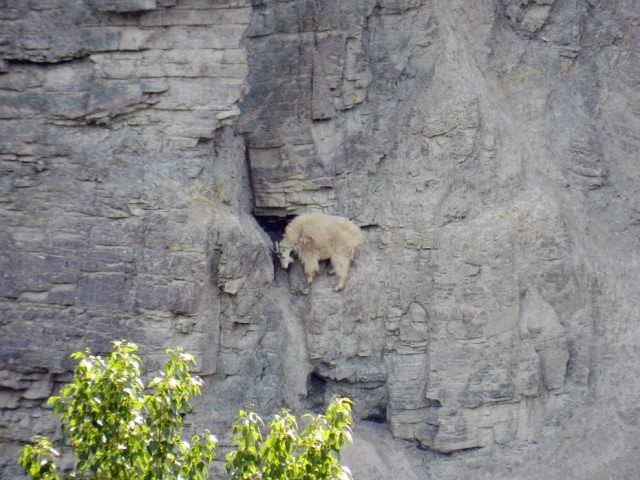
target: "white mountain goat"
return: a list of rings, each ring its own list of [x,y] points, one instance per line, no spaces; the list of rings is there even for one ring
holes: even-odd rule
[[[343,217],[315,213],[301,215],[292,220],[285,230],[285,234],[281,242],[275,242],[275,250],[283,268],[287,269],[293,260],[291,252],[295,253],[302,263],[308,285],[312,283],[315,275],[319,272],[319,260],[330,260],[331,268],[329,275],[336,274],[339,280],[334,291],[340,291],[344,289],[349,267],[357,250],[364,243],[364,237],[359,227]]]

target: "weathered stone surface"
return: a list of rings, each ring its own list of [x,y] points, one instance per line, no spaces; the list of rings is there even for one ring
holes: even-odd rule
[[[141,11],[146,10],[154,10],[157,6],[156,0],[89,0],[88,4],[100,12],[116,12],[120,13]]]
[[[41,11],[16,1],[2,6],[6,73],[2,75],[0,142],[2,226],[0,337],[1,400],[0,429],[0,476],[10,478],[18,474],[16,442],[23,442],[36,432],[53,434],[55,425],[45,400],[74,367],[68,353],[90,346],[96,353],[108,351],[110,341],[124,337],[139,343],[151,370],[164,361],[167,346],[182,345],[197,356],[200,374],[217,372],[221,301],[217,271],[211,270],[216,252],[229,250],[229,244],[217,244],[218,232],[250,238],[261,247],[261,257],[248,266],[243,292],[253,289],[256,298],[274,270],[263,234],[249,213],[251,200],[243,139],[223,134],[223,126],[239,113],[236,103],[243,93],[246,64],[240,42],[251,13],[239,2],[215,3],[216,15],[201,2],[179,5],[174,2],[50,2]],[[144,15],[172,8],[180,10],[161,21]],[[238,305],[251,305],[250,296],[242,295]],[[33,32],[27,46],[25,31]],[[207,28],[194,12],[202,13]],[[262,262],[260,275],[253,269]]]
[[[188,422],[212,428],[225,444],[236,409],[252,402],[265,416],[284,406],[299,412],[322,409],[334,393],[355,399],[356,442],[344,457],[358,478],[631,478],[637,470],[640,330],[637,280],[640,213],[637,155],[640,103],[638,91],[640,6],[628,1],[483,0],[472,5],[462,0],[263,0],[49,0],[45,2],[3,2],[0,15],[0,477],[18,478],[17,451],[34,433],[55,434],[56,425],[45,402],[73,370],[70,352],[90,347],[98,354],[110,349],[109,341],[124,337],[139,343],[149,371],[163,363],[165,348],[180,345],[195,355],[206,386]],[[279,237],[289,216],[311,210],[344,215],[364,228],[366,239],[342,293],[333,292],[325,267],[309,287],[297,263],[286,273],[271,261],[271,240]]]

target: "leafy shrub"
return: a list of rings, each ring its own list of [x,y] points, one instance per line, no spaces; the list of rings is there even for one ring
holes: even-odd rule
[[[114,348],[106,359],[91,355],[89,350],[74,353],[72,357],[79,360],[72,383],[62,389],[60,396],[51,397],[48,402],[62,419],[62,442],[71,444],[77,461],[69,478],[86,477],[94,479],[126,480],[175,478],[195,480],[206,479],[209,464],[213,457],[217,440],[209,431],[192,437],[190,442],[182,440],[182,415],[189,410],[189,397],[200,393],[201,379],[190,375],[189,366],[195,364],[194,358],[180,349],[168,351],[170,358],[159,376],[152,379],[148,386],[148,394],[140,378],[140,358],[136,355],[137,345],[123,342],[113,342]],[[34,444],[24,448],[19,462],[31,479],[60,479],[54,460],[58,452],[46,437],[33,437]]]
[[[342,447],[348,442],[352,441],[351,428],[351,409],[352,403],[349,399],[336,397],[329,405],[324,415],[317,416],[305,415],[309,421],[301,432],[295,418],[287,409],[272,418],[268,425],[268,432],[263,436],[264,424],[258,415],[250,411],[241,410],[233,427],[233,442],[237,449],[227,455],[227,471],[233,480],[265,479],[276,480],[346,480],[352,478],[350,471],[339,463],[339,454]]]
[[[136,355],[137,345],[116,340],[113,351],[105,359],[88,351],[73,353],[72,358],[79,360],[71,383],[62,388],[60,396],[53,396],[47,401],[62,419],[62,445],[70,444],[76,460],[73,470],[61,478],[87,478],[95,480],[205,480],[218,440],[207,430],[201,435],[193,435],[190,442],[182,440],[182,417],[190,408],[189,397],[200,394],[201,379],[190,375],[189,368],[196,363],[193,357],[179,349],[166,351],[171,355],[162,372],[145,387],[140,377],[140,358]],[[233,442],[236,449],[227,455],[227,471],[232,479],[309,480],[347,480],[352,478],[348,469],[339,463],[339,454],[342,447],[351,440],[351,400],[335,397],[323,416],[306,415],[307,425],[300,431],[295,417],[285,409],[268,423],[268,431],[263,437],[264,423],[255,412],[241,410],[233,427]],[[61,479],[55,460],[59,453],[50,440],[40,435],[32,439],[33,444],[24,447],[19,461],[26,473],[34,480],[57,480]]]

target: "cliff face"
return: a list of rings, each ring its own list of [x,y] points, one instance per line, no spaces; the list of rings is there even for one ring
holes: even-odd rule
[[[625,476],[638,469],[639,372],[638,290],[640,78],[640,4],[623,0],[414,0],[248,1],[240,0],[52,0],[45,2],[5,2],[0,9],[0,167],[0,452],[0,476],[15,477],[17,450],[34,433],[52,434],[56,427],[44,401],[70,375],[70,352],[90,346],[97,354],[109,351],[111,340],[124,337],[138,343],[149,370],[164,362],[164,348],[182,345],[195,355],[206,386],[190,422],[211,427],[224,440],[237,409],[251,401],[266,415],[284,405],[298,412],[322,407],[335,392],[356,400],[356,441],[344,458],[360,478],[538,478]],[[309,210],[346,216],[364,228],[366,239],[343,292],[333,293],[334,280],[323,272],[309,288],[298,264],[286,272],[272,262],[271,245],[290,217]]]

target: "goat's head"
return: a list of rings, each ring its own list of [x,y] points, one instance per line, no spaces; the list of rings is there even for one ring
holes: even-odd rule
[[[287,269],[294,259],[291,255],[292,250],[291,248],[287,248],[281,245],[277,242],[275,242],[275,252],[280,261],[282,268]]]

